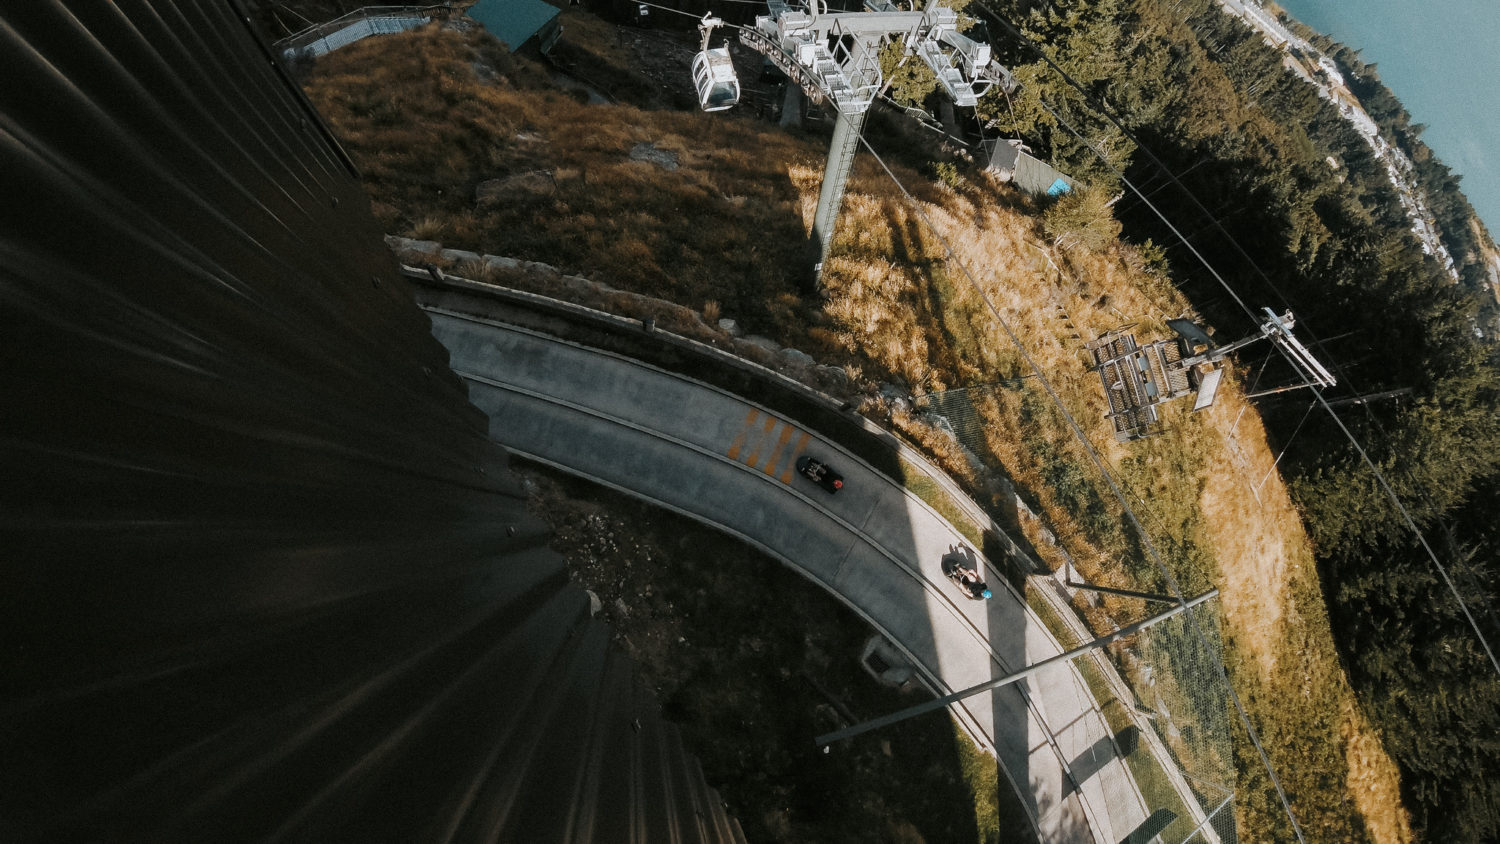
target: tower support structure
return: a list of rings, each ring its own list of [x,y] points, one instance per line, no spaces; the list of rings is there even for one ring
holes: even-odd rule
[[[828,255],[835,225],[867,113],[885,83],[879,57],[884,46],[897,40],[904,44],[907,56],[929,65],[944,93],[958,105],[972,107],[996,83],[1011,91],[1016,83],[1008,71],[991,58],[989,46],[959,32],[960,17],[953,9],[933,3],[921,11],[900,11],[887,0],[867,0],[865,12],[828,12],[826,0],[810,0],[806,6],[782,0],[767,0],[769,15],[757,16],[754,26],[740,28],[740,42],[763,54],[815,103],[828,103],[838,112],[813,227],[819,248],[818,275]]]
[[[838,111],[814,220],[813,235],[819,242],[818,272],[821,277],[822,266],[828,257],[837,218],[859,144],[861,132],[868,112],[863,110],[853,113]]]

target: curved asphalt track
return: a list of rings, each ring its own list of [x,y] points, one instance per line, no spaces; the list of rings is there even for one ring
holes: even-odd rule
[[[452,369],[469,383],[471,400],[491,418],[491,436],[511,450],[670,508],[743,539],[819,583],[871,623],[910,658],[929,686],[943,693],[977,684],[1060,652],[1058,644],[994,570],[987,576],[997,595],[987,603],[964,600],[939,572],[939,559],[965,540],[948,522],[902,487],[816,433],[721,390],[629,359],[475,317],[428,307],[435,335],[450,351]],[[1149,813],[1116,749],[1108,726],[1074,667],[1062,664],[1013,686],[967,699],[950,710],[975,741],[994,751],[1044,841],[1114,844],[1131,832]],[[793,472],[794,459],[805,452],[825,458],[845,475],[845,489],[832,496]]]

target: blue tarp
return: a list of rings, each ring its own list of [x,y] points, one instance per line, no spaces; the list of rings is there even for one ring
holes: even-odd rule
[[[517,49],[539,33],[561,13],[559,9],[539,0],[481,0],[468,10],[468,15],[480,24],[489,32],[513,50]]]

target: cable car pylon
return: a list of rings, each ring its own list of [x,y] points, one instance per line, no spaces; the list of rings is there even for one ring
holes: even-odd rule
[[[900,38],[909,54],[928,64],[942,89],[960,106],[971,106],[998,81],[1014,85],[1009,72],[990,58],[989,45],[958,33],[958,13],[932,0],[924,11],[899,11],[886,0],[868,0],[866,12],[828,12],[826,0],[810,0],[806,6],[779,0],[767,0],[769,14],[757,16],[753,27],[740,28],[740,42],[761,53],[802,89],[813,103],[830,103],[838,112],[812,230],[820,249],[816,272],[821,276],[868,110],[885,83],[878,56],[885,45]],[[699,84],[700,104],[704,103],[703,86]]]

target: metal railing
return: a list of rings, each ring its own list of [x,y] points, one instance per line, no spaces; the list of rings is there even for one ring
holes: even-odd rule
[[[275,42],[273,46],[275,52],[287,61],[302,58],[312,58],[323,55],[373,35],[398,33],[430,22],[433,11],[451,9],[447,3],[422,6],[370,6],[361,8],[324,23],[315,25]]]

